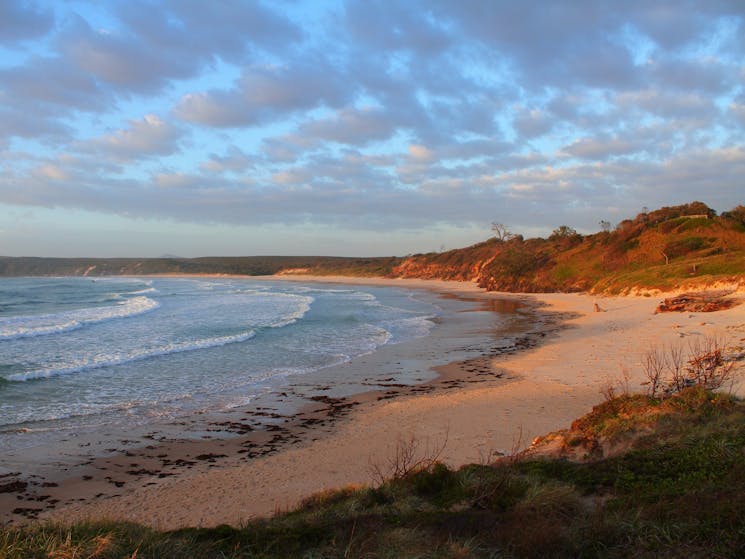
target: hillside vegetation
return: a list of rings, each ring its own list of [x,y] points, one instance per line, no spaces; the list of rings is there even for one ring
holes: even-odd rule
[[[745,205],[719,215],[702,202],[694,202],[689,204],[663,208],[620,222],[615,229],[584,236],[567,226],[558,227],[548,238],[523,239],[520,235],[491,239],[468,248],[411,256],[393,269],[393,276],[406,277],[472,280],[488,290],[521,292],[586,291],[616,293],[634,290],[665,289],[743,280],[745,272]]]
[[[194,528],[165,532],[127,523],[78,524],[71,527],[48,525],[0,531],[0,556],[5,559],[50,558],[270,558],[357,558],[630,557],[740,557],[745,545],[745,466],[742,455],[745,444],[745,403],[728,396],[694,386],[664,400],[641,395],[625,395],[602,403],[562,435],[567,444],[582,448],[587,438],[603,440],[602,448],[622,444],[623,452],[598,453],[590,449],[577,461],[530,455],[504,458],[490,464],[473,464],[454,470],[434,460],[420,459],[403,452],[387,479],[372,487],[349,487],[312,496],[296,510],[267,519],[253,520],[240,527]]]

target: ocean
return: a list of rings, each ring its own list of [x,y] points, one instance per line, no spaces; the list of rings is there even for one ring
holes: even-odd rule
[[[418,291],[386,287],[346,286],[220,278],[87,278],[0,278],[0,452],[10,451],[74,434],[118,427],[120,431],[246,406],[262,395],[278,393],[299,382],[330,382],[348,386],[347,393],[362,390],[362,378],[323,378],[323,371],[386,347],[429,335],[442,309]],[[396,382],[412,383],[424,380],[422,373],[413,378],[402,367]]]

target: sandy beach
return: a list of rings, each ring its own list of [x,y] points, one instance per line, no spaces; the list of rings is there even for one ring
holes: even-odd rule
[[[601,388],[626,369],[632,390],[642,390],[641,358],[650,347],[683,342],[710,334],[743,345],[745,338],[745,305],[713,313],[653,313],[662,296],[600,298],[584,294],[515,295],[487,293],[470,283],[417,280],[390,280],[292,276],[279,279],[403,286],[483,300],[485,310],[492,300],[516,300],[536,308],[542,322],[535,327],[531,340],[515,351],[493,352],[485,348],[482,357],[436,367],[440,376],[428,386],[388,392],[382,389],[349,399],[319,398],[315,405],[281,427],[281,441],[296,436],[298,444],[284,445],[276,452],[250,454],[251,459],[226,463],[213,468],[182,469],[178,474],[125,487],[114,496],[90,499],[52,508],[38,518],[65,521],[106,518],[139,522],[161,529],[232,524],[292,507],[314,492],[356,484],[372,484],[376,468],[383,471],[398,441],[414,439],[422,452],[442,448],[440,459],[452,466],[488,460],[496,454],[527,447],[534,437],[565,427],[602,400]],[[177,461],[201,451],[200,459],[205,462],[217,456],[215,448],[239,444],[238,439],[194,443],[194,448],[153,444],[151,454]],[[148,478],[147,452],[136,450],[107,460],[108,471],[138,467]],[[483,343],[483,311],[479,322],[471,322],[467,312],[455,327],[462,337],[475,336]],[[373,358],[366,366],[386,366]],[[66,491],[74,493],[77,486],[68,483]],[[603,312],[594,311],[596,302]],[[734,389],[742,395],[741,385]]]

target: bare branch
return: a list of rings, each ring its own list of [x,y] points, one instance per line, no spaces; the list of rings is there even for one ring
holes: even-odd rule
[[[508,230],[507,226],[501,223],[497,222],[492,222],[491,229],[495,236],[499,241],[507,241],[511,239],[514,235]]]
[[[663,349],[654,347],[649,350],[645,356],[642,364],[646,378],[648,379],[647,386],[647,392],[650,397],[655,398],[661,387],[663,379],[663,374],[666,368],[667,360]]]
[[[403,479],[415,472],[431,470],[438,462],[447,444],[449,435],[449,426],[441,442],[430,443],[427,439],[423,448],[419,439],[413,434],[408,438],[399,438],[391,454],[386,460],[384,465],[374,462],[369,463],[372,480],[378,485],[382,485],[385,481]]]
[[[652,348],[645,354],[642,364],[647,381],[647,393],[654,398],[658,393],[663,396],[678,393],[690,386],[699,386],[709,390],[715,390],[733,381],[738,369],[738,364],[734,359],[726,357],[726,345],[718,336],[706,336],[690,340],[687,346],[687,352],[680,344],[662,348]]]

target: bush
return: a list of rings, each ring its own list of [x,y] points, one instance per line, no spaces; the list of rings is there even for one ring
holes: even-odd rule
[[[690,236],[667,243],[662,251],[670,258],[673,258],[686,255],[686,254],[706,248],[710,247],[710,241],[704,238],[695,236]]]
[[[745,227],[745,206],[739,205],[729,211],[721,213],[721,217],[741,227]]]
[[[715,390],[731,382],[739,370],[737,361],[726,356],[726,347],[720,339],[714,336],[708,336],[701,339],[696,338],[688,344],[687,350],[680,345],[672,345],[664,349],[654,348],[647,352],[643,361],[644,372],[647,379],[646,385],[648,394],[653,398],[659,395],[668,396],[693,386],[700,387],[707,390]]]

